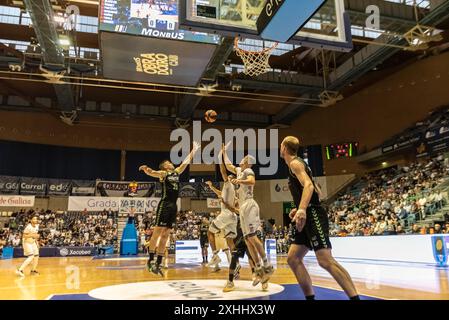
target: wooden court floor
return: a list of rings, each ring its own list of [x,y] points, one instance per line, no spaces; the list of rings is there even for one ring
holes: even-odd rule
[[[170,257],[170,266],[163,278],[149,273],[145,269],[145,257],[127,258],[95,259],[91,257],[72,257],[70,258],[40,258],[39,269],[40,275],[30,277],[28,269],[25,278],[18,277],[15,273],[17,267],[24,259],[0,260],[0,299],[13,299],[42,300],[56,294],[86,294],[91,290],[106,286],[138,282],[169,280],[222,279],[224,285],[227,278],[227,268],[223,267],[219,273],[212,273],[211,269],[195,264],[175,264],[174,257]],[[449,270],[428,266],[407,266],[399,265],[366,263],[358,261],[344,261],[343,264],[353,276],[358,290],[360,294],[385,299],[449,299]],[[315,286],[340,290],[338,285],[321,269],[317,265],[315,260],[308,259],[307,264],[313,279]],[[285,256],[279,256],[277,260],[277,268],[270,282],[283,285],[290,284],[296,284],[295,278],[288,267]],[[250,270],[246,267],[242,267],[241,280],[251,280]]]

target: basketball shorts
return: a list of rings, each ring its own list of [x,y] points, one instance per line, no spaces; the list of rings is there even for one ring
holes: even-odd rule
[[[173,228],[176,222],[177,211],[177,207],[176,203],[166,202],[161,201],[159,206],[158,207],[156,215],[156,226],[160,227]]]
[[[240,259],[240,258],[244,258],[245,254],[247,251],[247,247],[243,236],[241,234],[241,236],[235,239],[234,242],[235,246],[233,252],[232,251],[233,256],[234,256]]]
[[[218,234],[223,230],[225,239],[226,238],[234,239],[237,235],[237,225],[238,219],[236,214],[227,209],[223,209],[219,215],[213,220],[209,228],[209,231],[214,234]]]
[[[34,241],[33,243],[24,243],[23,246],[24,252],[24,256],[28,257],[31,256],[39,256],[39,250],[37,245]]]
[[[202,249],[210,247],[209,246],[209,242],[208,237],[200,237],[200,245]]]
[[[220,233],[215,234],[215,242],[216,250],[224,250],[228,249],[228,246],[226,240],[224,236],[224,232],[220,232]]]
[[[303,245],[314,251],[318,251],[322,249],[332,249],[331,243],[329,237],[329,222],[327,213],[325,209],[321,206],[308,206],[306,215],[307,213],[306,223],[302,231],[298,232],[295,228],[294,244],[299,245]]]
[[[241,205],[240,210],[240,222],[244,238],[245,237],[255,235],[257,231],[260,226],[260,217],[259,213],[260,211],[259,207],[257,203],[254,199],[248,199]]]

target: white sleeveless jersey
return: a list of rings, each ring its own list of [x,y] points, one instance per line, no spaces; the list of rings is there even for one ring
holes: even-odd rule
[[[237,191],[240,205],[244,202],[249,199],[253,199],[254,193],[254,186],[246,185],[241,184],[238,189]],[[250,168],[243,170],[239,167],[237,167],[236,170],[237,175],[237,179],[241,180],[245,180],[250,176],[255,176],[255,175],[252,169]]]
[[[24,233],[37,234],[38,234],[39,229],[39,225],[36,225],[34,228],[30,222],[24,230]],[[31,238],[27,238],[26,241],[24,237],[23,242],[24,243],[34,243],[35,241],[35,239]]]
[[[222,189],[222,200],[229,206],[234,207],[235,191],[234,185],[231,182],[227,181],[229,182],[225,182]],[[221,210],[227,209],[227,208],[222,202],[221,205]]]

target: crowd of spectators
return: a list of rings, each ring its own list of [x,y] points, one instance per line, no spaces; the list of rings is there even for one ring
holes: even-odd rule
[[[449,231],[447,224],[439,225],[439,231],[435,230],[435,226],[420,227],[414,223],[423,220],[439,211],[447,203],[447,195],[442,188],[438,188],[449,176],[449,164],[442,156],[431,160],[416,162],[400,168],[395,167],[368,174],[358,183],[359,189],[340,196],[329,208],[331,236],[356,236],[387,235],[420,233],[445,232]],[[444,220],[448,219],[447,214]]]
[[[39,229],[40,237],[39,242],[41,246],[81,246],[86,247],[117,246],[117,227],[118,218],[116,212],[106,211],[99,213],[77,212],[68,212],[45,210],[23,210],[13,213],[1,231],[0,238],[4,245],[16,247],[21,246],[22,236],[22,232],[31,217],[37,214],[39,218]]]

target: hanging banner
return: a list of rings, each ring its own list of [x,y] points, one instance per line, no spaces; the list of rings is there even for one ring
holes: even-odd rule
[[[132,208],[135,213],[143,213],[151,211],[155,212],[160,201],[160,198],[153,197],[147,198],[112,197],[74,197],[70,196],[68,203],[68,211],[82,211],[86,210],[92,212],[100,212],[104,210],[108,210],[117,211],[121,213],[130,213]],[[181,204],[180,198],[177,201],[178,210],[180,210]]]
[[[0,207],[33,207],[35,202],[35,197],[33,196],[20,196],[4,195],[0,195]]]
[[[23,195],[28,195],[45,196],[47,191],[47,181],[46,179],[36,178],[30,178],[24,177],[20,179],[20,194]]]
[[[20,180],[18,177],[6,176],[0,176],[0,194],[13,194],[18,195],[20,190]]]
[[[57,195],[66,196],[70,195],[71,190],[72,186],[72,181],[68,180],[48,179],[47,194],[50,195]]]
[[[106,197],[149,197],[154,196],[155,188],[155,182],[130,182],[122,181],[118,182],[114,181],[97,181],[96,186],[96,195]]]
[[[221,200],[216,198],[207,198],[207,208],[216,209],[222,208],[221,207]]]
[[[199,183],[180,183],[180,186],[179,197],[184,198],[198,198],[198,193]]]
[[[75,197],[71,196],[68,202],[68,211],[82,211],[86,210],[92,212],[100,212],[104,210],[108,210],[117,211],[119,210],[120,202],[120,198],[116,197],[111,197],[79,196]]]
[[[94,196],[95,194],[95,181],[72,180],[72,186],[71,195],[78,196]]]

